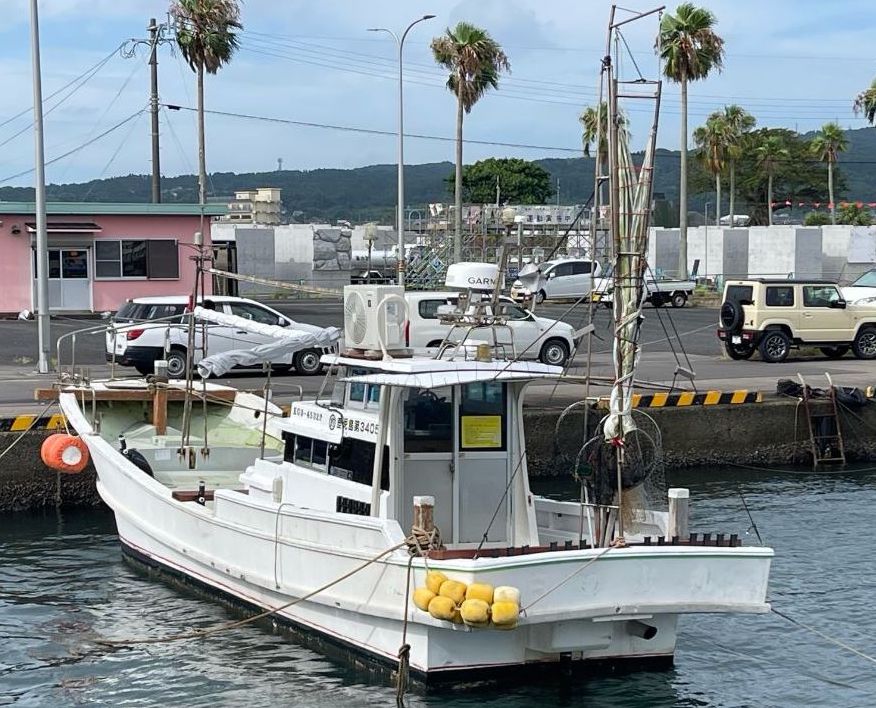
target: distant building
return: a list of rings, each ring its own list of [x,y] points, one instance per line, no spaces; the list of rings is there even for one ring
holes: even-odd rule
[[[200,206],[191,204],[54,203],[46,204],[50,312],[97,312],[117,309],[127,298],[155,295],[181,295],[193,292],[195,269],[190,257],[194,233],[203,229],[203,244],[211,246],[211,217],[226,213],[223,205]],[[0,202],[0,280],[3,284],[3,300],[0,312],[7,313],[36,309],[35,287],[36,283],[36,222],[33,203]]]
[[[281,190],[277,188],[270,188],[264,187],[259,189],[236,191],[234,198],[228,204],[228,213],[221,220],[235,223],[246,224],[277,225],[281,223],[282,213]]]

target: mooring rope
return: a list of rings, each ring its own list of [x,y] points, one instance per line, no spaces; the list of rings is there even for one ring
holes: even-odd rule
[[[144,644],[160,644],[193,639],[201,639],[222,632],[240,627],[280,612],[290,607],[307,600],[356,574],[391,553],[408,545],[409,539],[408,539],[385,550],[350,571],[303,596],[294,599],[278,607],[271,608],[251,617],[224,623],[203,629],[197,629],[162,637],[145,637],[122,640],[110,640],[106,639],[94,640],[96,644],[116,648],[124,648]]]
[[[617,546],[607,546],[595,556],[587,561],[579,568],[555,585],[547,590],[527,605],[520,610],[523,615],[531,608],[547,596],[565,584],[608,553],[609,551],[614,550]]]
[[[835,638],[812,626],[798,620],[773,607],[772,607],[771,612],[781,617],[792,624],[810,632],[818,636],[832,644],[852,653],[876,665],[876,657],[870,655],[840,640]]]
[[[27,433],[31,432],[40,420],[45,417],[46,413],[54,406],[56,405],[56,401],[52,401],[38,414],[34,418],[32,422],[0,453],[0,461],[8,453],[25,437]]]

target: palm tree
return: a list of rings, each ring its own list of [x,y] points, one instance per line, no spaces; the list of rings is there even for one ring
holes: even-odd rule
[[[830,122],[823,125],[820,132],[812,141],[812,149],[821,161],[826,162],[828,167],[829,206],[831,215],[831,223],[836,225],[836,212],[834,194],[833,173],[834,165],[837,161],[839,153],[845,151],[848,146],[848,141],[842,128],[835,122]]]
[[[856,115],[863,113],[866,119],[871,125],[876,123],[876,79],[870,84],[870,87],[858,94],[854,102],[853,109]]]
[[[236,31],[242,29],[238,0],[175,0],[169,9],[176,22],[176,42],[184,59],[197,74],[197,88],[199,179],[199,203],[203,205],[206,201],[206,178],[204,111],[204,72],[216,74],[221,66],[229,62],[239,43]]]
[[[661,19],[657,50],[664,63],[664,73],[667,78],[681,85],[681,171],[679,195],[680,211],[679,277],[687,277],[687,88],[688,82],[706,78],[713,69],[721,70],[723,59],[723,39],[715,33],[714,28],[717,21],[715,16],[710,10],[695,7],[692,3],[684,3],[678,6],[674,15],[668,13]]]
[[[484,30],[466,22],[460,22],[452,29],[448,27],[444,35],[432,39],[431,47],[435,61],[450,71],[446,86],[457,98],[456,161],[454,193],[455,198],[454,261],[459,262],[462,256],[462,201],[463,119],[464,113],[470,113],[473,106],[490,88],[497,89],[501,71],[510,71],[509,60],[499,44]]]
[[[737,159],[741,156],[741,143],[743,134],[754,128],[756,121],[754,117],[738,105],[725,106],[723,114],[724,120],[727,126],[729,142],[727,152],[730,177],[730,227],[734,225],[736,183],[735,185],[735,167]]]
[[[728,128],[723,114],[716,112],[708,117],[706,123],[695,130],[693,135],[694,141],[700,153],[701,158],[707,170],[714,175],[716,184],[716,224],[720,226],[720,219],[722,202],[721,193],[721,176],[725,166],[725,159],[729,141]]]
[[[775,135],[765,137],[755,150],[756,161],[761,170],[767,175],[768,183],[767,195],[768,217],[768,224],[772,227],[773,211],[773,181],[776,167],[784,160],[788,159],[789,151],[780,137]]]
[[[591,146],[596,145],[596,158],[600,166],[600,174],[607,175],[608,149],[608,106],[606,102],[601,102],[597,107],[589,106],[580,114],[578,119],[582,127],[582,139],[583,153],[585,157],[591,157]],[[618,117],[618,127],[622,130],[626,129],[626,118],[619,112]],[[602,195],[603,182],[600,186],[600,194]],[[604,204],[604,200],[601,195],[600,202]]]

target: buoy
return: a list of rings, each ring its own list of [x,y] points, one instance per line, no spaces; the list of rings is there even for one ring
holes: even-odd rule
[[[466,600],[476,599],[481,600],[490,605],[493,601],[494,590],[492,585],[485,583],[478,583],[476,582],[469,585],[466,594]]]
[[[491,608],[492,622],[497,628],[506,629],[512,629],[516,627],[519,615],[519,605],[515,603],[504,601],[494,602]]]
[[[442,584],[448,580],[447,576],[443,573],[439,571],[428,571],[426,578],[426,587],[436,595],[438,595]]]
[[[66,473],[78,473],[85,469],[89,461],[89,453],[87,447],[81,438],[64,433],[56,433],[45,439],[41,447],[41,459],[49,468]]]
[[[419,587],[414,590],[413,600],[416,607],[424,612],[428,611],[429,603],[436,595],[426,587]]]
[[[449,598],[441,595],[433,597],[428,606],[428,612],[437,619],[443,620],[452,621],[457,609],[455,603]]]
[[[494,603],[503,602],[511,602],[519,606],[520,602],[520,593],[517,588],[510,586],[499,586],[494,589],[493,601]]]
[[[490,607],[485,601],[478,599],[467,599],[462,604],[460,608],[460,613],[465,624],[478,627],[488,625],[490,617]]]
[[[451,599],[456,606],[461,605],[465,599],[467,587],[465,583],[453,580],[446,580],[441,586],[438,594]]]

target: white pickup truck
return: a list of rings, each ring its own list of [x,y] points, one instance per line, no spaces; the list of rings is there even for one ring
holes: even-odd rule
[[[670,304],[674,307],[679,308],[684,306],[694,290],[695,284],[692,280],[675,280],[659,278],[646,278],[645,283],[647,290],[646,301],[657,307],[661,307],[666,304]],[[613,306],[613,278],[610,274],[597,279],[593,291],[593,301],[600,303],[609,308]]]

